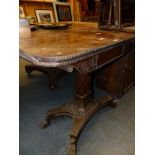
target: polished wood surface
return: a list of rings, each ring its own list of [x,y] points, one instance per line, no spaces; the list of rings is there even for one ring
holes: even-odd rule
[[[95,54],[100,51],[104,48],[112,46],[115,44],[118,44],[125,40],[133,39],[134,35],[135,34],[129,33],[127,34],[123,32],[116,32],[102,31],[97,29],[97,24],[92,23],[88,24],[84,23],[73,23],[68,29],[64,30],[39,30],[32,32],[32,34],[30,38],[22,39],[20,39],[20,56],[37,65],[46,66],[61,66],[61,62],[63,61],[64,63],[68,61],[69,64],[69,60],[73,60],[71,61],[76,62],[80,59],[85,59],[84,55],[85,56],[90,57],[93,51]]]
[[[92,72],[97,70],[102,67],[118,59],[128,52],[128,44],[134,42],[134,33],[117,32],[113,32],[98,30],[97,24],[87,23],[72,23],[72,26],[65,30],[37,30],[32,33],[31,37],[22,39],[20,39],[20,57],[25,59],[35,65],[45,67],[53,67],[60,68],[69,72],[75,70],[76,74],[75,83],[75,93],[72,99],[65,104],[60,107],[48,111],[45,120],[41,122],[40,126],[44,128],[48,126],[53,118],[63,116],[70,116],[73,120],[73,126],[71,130],[70,139],[70,143],[66,153],[66,155],[75,155],[76,151],[77,141],[81,131],[92,116],[99,110],[103,107],[108,105],[114,107],[116,106],[114,99],[111,95],[104,96],[100,101],[94,97],[93,89]]]

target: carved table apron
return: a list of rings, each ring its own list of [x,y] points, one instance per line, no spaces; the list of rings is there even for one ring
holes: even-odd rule
[[[72,23],[72,25],[69,29],[63,30],[38,30],[33,32],[31,37],[26,39],[20,39],[20,57],[28,61],[37,66],[55,68],[55,67],[70,72],[76,70],[75,94],[73,98],[65,104],[60,107],[48,111],[45,120],[40,123],[40,127],[44,128],[48,126],[53,118],[62,116],[66,115],[71,117],[73,120],[73,126],[71,130],[70,139],[70,143],[66,153],[68,155],[75,155],[76,153],[77,140],[81,131],[91,117],[99,110],[103,107],[109,105],[115,107],[116,105],[113,101],[113,97],[109,95],[104,97],[99,102],[93,95],[93,89],[91,75],[92,72],[117,59],[121,57],[127,51],[125,50],[130,50],[129,44],[134,41],[134,34],[130,33],[118,32],[102,31],[97,29],[97,24],[91,23]]]

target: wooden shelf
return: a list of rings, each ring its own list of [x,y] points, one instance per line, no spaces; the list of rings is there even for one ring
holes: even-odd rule
[[[36,9],[51,9],[51,10],[53,9],[52,0],[20,0],[20,3],[18,4],[22,5],[25,11],[24,11],[26,16],[29,16],[36,17],[35,12]]]

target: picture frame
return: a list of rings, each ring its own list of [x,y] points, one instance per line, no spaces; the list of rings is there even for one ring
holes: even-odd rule
[[[73,18],[73,14],[72,10],[71,3],[67,2],[53,2],[54,11],[56,20],[56,22],[60,22],[73,21],[74,19]]]
[[[24,10],[24,6],[20,5],[19,8],[19,18],[26,18],[25,11]]]
[[[40,23],[54,23],[53,10],[51,9],[35,9],[36,18],[39,24]]]

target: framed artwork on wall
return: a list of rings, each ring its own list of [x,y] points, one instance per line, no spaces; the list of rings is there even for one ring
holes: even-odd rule
[[[56,22],[62,22],[69,21],[73,21],[73,17],[71,4],[67,2],[53,2],[54,11],[56,19]]]
[[[53,11],[51,10],[37,9],[36,8],[35,12],[38,23],[53,23],[54,22]]]
[[[19,8],[19,18],[25,18],[26,16],[25,15],[24,6],[20,5]]]

